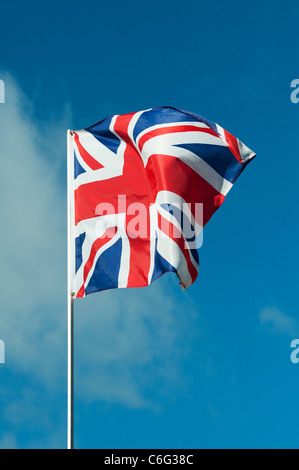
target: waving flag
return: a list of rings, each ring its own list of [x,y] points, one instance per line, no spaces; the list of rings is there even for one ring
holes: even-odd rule
[[[71,132],[71,163],[72,170],[70,186],[71,216],[72,289],[74,297],[83,297],[90,293],[112,288],[137,287],[146,286],[166,272],[175,271],[183,288],[190,286],[197,278],[199,262],[196,240],[205,224],[220,206],[231,187],[255,153],[218,125],[192,113],[169,107],[160,107],[129,114],[113,116],[83,130]]]

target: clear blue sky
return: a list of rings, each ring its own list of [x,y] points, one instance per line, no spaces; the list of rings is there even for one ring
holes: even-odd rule
[[[66,128],[82,129],[105,117],[165,105],[190,110],[220,124],[256,152],[258,157],[249,165],[205,229],[203,245],[199,250],[200,266],[198,281],[182,293],[173,274],[166,275],[147,288],[100,292],[75,303],[75,447],[80,448],[299,448],[298,421],[299,365],[290,362],[290,341],[299,337],[298,297],[298,209],[297,205],[299,104],[290,102],[291,80],[299,78],[298,55],[299,6],[297,1],[260,0],[245,4],[234,0],[207,2],[203,1],[103,2],[53,1],[49,3],[29,2],[4,2],[1,7],[0,54],[0,76],[6,83],[6,104],[0,104],[1,209],[1,262],[0,337],[6,344],[6,364],[0,364],[0,448],[65,448],[66,438]]]

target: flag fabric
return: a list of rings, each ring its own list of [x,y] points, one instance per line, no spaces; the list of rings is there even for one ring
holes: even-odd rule
[[[74,297],[83,297],[93,292],[114,288],[147,286],[166,272],[176,273],[183,288],[190,286],[198,275],[199,261],[197,240],[201,236],[203,227],[223,202],[229,190],[249,162],[256,154],[220,126],[198,115],[170,107],[160,107],[123,115],[116,115],[103,120],[83,130],[71,132],[71,183],[69,188],[71,204],[71,229],[70,233],[72,274],[71,286]]]

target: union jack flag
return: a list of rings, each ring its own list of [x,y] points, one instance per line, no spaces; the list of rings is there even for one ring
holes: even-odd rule
[[[83,130],[71,132],[71,148],[70,214],[71,220],[70,240],[72,256],[72,276],[71,287],[74,297],[83,297],[93,292],[113,288],[136,287],[146,286],[166,272],[175,272],[183,288],[190,286],[198,275],[199,259],[194,240],[215,211],[219,208],[231,187],[255,153],[217,124],[195,114],[170,107],[160,107],[124,115],[116,115],[101,121]],[[195,204],[200,204],[204,211],[196,211]],[[192,233],[186,233],[186,219]]]

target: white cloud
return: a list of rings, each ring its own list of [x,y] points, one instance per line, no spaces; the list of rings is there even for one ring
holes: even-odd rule
[[[51,368],[55,368],[62,359],[63,348],[56,348],[59,341],[63,341],[65,326],[59,314],[65,282],[64,262],[65,258],[64,235],[65,231],[64,210],[64,189],[57,184],[57,169],[65,157],[64,140],[64,132],[68,116],[62,116],[54,126],[48,128],[44,138],[51,141],[52,132],[57,136],[58,129],[61,129],[60,136],[52,144],[51,152],[42,142],[38,127],[30,114],[30,105],[11,77],[5,74],[6,92],[6,103],[0,107],[0,128],[1,132],[0,147],[1,163],[0,182],[1,204],[0,208],[1,228],[1,299],[0,334],[6,345],[6,365],[28,372],[38,373],[45,380],[55,380],[57,373],[51,373]],[[50,353],[53,357],[49,360]]]
[[[268,328],[271,332],[276,333],[285,333],[292,337],[298,335],[299,325],[297,321],[292,317],[287,315],[276,307],[267,307],[262,309],[259,315],[260,322]]]
[[[66,195],[64,178],[66,158],[66,129],[71,127],[69,110],[66,105],[61,116],[42,123],[35,121],[30,103],[11,76],[1,73],[6,85],[6,103],[0,106],[0,148],[1,164],[0,181],[1,257],[0,338],[5,341],[6,362],[4,366],[11,374],[10,387],[19,382],[21,373],[24,385],[19,386],[17,396],[10,390],[12,397],[7,393],[8,387],[2,386],[3,403],[2,418],[11,428],[26,426],[30,415],[32,426],[43,428],[49,434],[46,439],[27,445],[51,445],[58,447],[59,437],[54,431],[53,423],[44,424],[44,417],[56,419],[53,405],[55,398],[64,403],[66,390]],[[155,407],[160,400],[171,399],[177,390],[183,390],[187,378],[182,365],[188,354],[188,344],[194,334],[198,334],[196,309],[185,292],[174,298],[171,289],[180,292],[177,283],[170,274],[167,279],[158,280],[149,288],[112,291],[91,295],[75,306],[76,394],[84,400],[103,400],[133,407]],[[16,436],[4,432],[0,446],[16,446]],[[64,439],[64,426],[59,426],[60,437]]]
[[[189,353],[188,345],[199,332],[195,327],[197,317],[194,306],[183,293],[181,299],[172,295],[172,288],[179,289],[178,283],[174,285],[169,278],[164,277],[150,286],[142,289],[109,291],[92,295],[75,305],[76,342],[80,356],[77,370],[78,380],[77,392],[83,397],[96,397],[115,402],[122,402],[131,407],[156,406],[151,399],[146,398],[148,388],[151,392],[151,396],[165,396],[170,388],[172,394],[181,391],[187,378],[183,371],[182,363]]]

